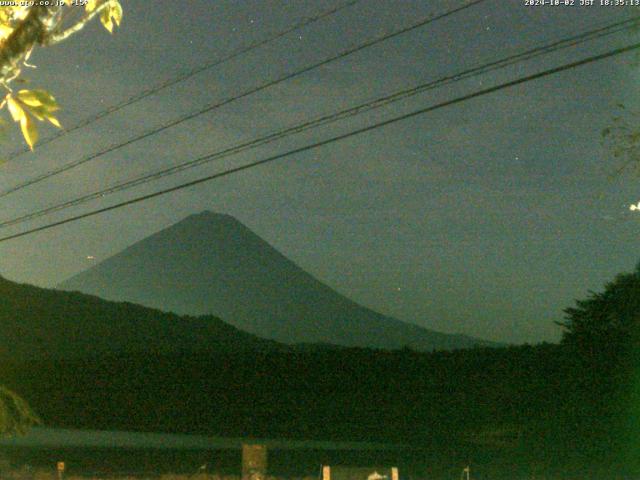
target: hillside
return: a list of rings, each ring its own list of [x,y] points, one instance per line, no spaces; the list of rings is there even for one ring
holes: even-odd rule
[[[276,343],[261,339],[241,331],[212,316],[195,317],[172,314],[124,302],[111,302],[92,296],[75,292],[64,292],[15,283],[0,277],[0,355],[16,359],[23,359],[47,357],[68,357],[135,352],[172,353],[183,351],[233,351],[242,352],[247,350],[280,348]]]
[[[80,291],[113,300],[128,301],[181,314],[201,315],[212,314],[247,332],[284,343],[318,343],[381,348],[412,348],[422,350],[463,348],[490,343],[462,335],[450,335],[430,330],[380,314],[348,299],[303,270],[234,218],[230,216],[204,212],[189,217],[140,241],[108,259],[60,284],[59,289]]]

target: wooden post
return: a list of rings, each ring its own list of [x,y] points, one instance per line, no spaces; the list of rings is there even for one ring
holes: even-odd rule
[[[267,449],[265,445],[257,444],[242,444],[242,480],[262,480],[266,477],[267,469]]]
[[[56,466],[57,470],[57,472],[58,480],[62,480],[64,471],[65,469],[65,463],[62,461],[58,461]]]
[[[331,470],[330,466],[323,466],[322,469],[322,480],[330,480],[331,478]]]

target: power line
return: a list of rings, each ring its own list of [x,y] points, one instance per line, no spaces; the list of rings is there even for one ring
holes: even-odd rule
[[[237,154],[249,149],[255,148],[307,130],[348,118],[382,107],[438,87],[481,75],[488,72],[583,43],[587,41],[601,38],[634,27],[640,20],[640,16],[617,22],[564,39],[490,62],[407,89],[402,90],[329,115],[325,115],[279,131],[185,162],[157,171],[145,174],[71,200],[56,204],[34,212],[0,222],[0,228],[4,228],[75,206],[121,191],[137,186],[216,160]]]
[[[471,0],[463,5],[436,15],[431,15],[409,26],[367,41],[354,47],[349,48],[333,56],[321,61],[252,88],[232,97],[207,106],[197,111],[185,115],[123,142],[111,146],[78,160],[74,161],[0,192],[0,198],[50,178],[124,147],[151,136],[226,105],[281,83],[370,47],[454,14],[488,0]]]
[[[526,76],[488,88],[480,90],[446,101],[420,109],[383,121],[336,136],[282,153],[194,180],[115,204],[71,217],[11,235],[0,237],[0,243],[59,226],[154,198],[246,170],[339,141],[433,111],[492,93],[507,88],[545,77],[608,58],[626,53],[640,48],[640,42],[607,52]]]
[[[74,131],[89,125],[107,116],[172,86],[185,81],[207,70],[211,69],[284,37],[290,33],[303,28],[335,14],[342,10],[355,5],[363,0],[351,0],[313,16],[308,17],[286,29],[264,39],[252,43],[214,61],[191,69],[176,76],[147,89],[143,90],[132,96],[116,104],[87,117],[74,125],[44,139],[39,142],[40,147]],[[30,152],[30,148],[25,148],[13,153],[6,161],[12,160],[25,153]]]

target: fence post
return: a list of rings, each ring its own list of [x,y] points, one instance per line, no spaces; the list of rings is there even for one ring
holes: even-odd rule
[[[242,480],[264,480],[267,472],[267,449],[265,445],[257,444],[242,444]]]
[[[58,461],[56,465],[57,473],[58,480],[62,480],[63,479],[63,475],[65,468],[65,463],[62,461]]]
[[[322,480],[330,480],[331,478],[331,467],[329,466],[323,466],[322,469]]]

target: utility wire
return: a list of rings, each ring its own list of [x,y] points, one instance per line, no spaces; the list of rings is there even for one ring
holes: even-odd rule
[[[240,166],[229,169],[174,186],[112,205],[74,216],[14,234],[0,237],[0,243],[35,233],[134,204],[220,178],[243,171],[317,148],[414,117],[449,106],[457,104],[514,86],[538,79],[632,51],[640,48],[640,42],[566,64],[480,90],[398,116],[361,128],[317,142]]]
[[[385,41],[449,16],[488,0],[471,0],[463,5],[435,15],[431,15],[409,26],[367,41],[354,47],[349,48],[333,56],[326,59],[247,90],[233,97],[209,105],[197,111],[185,115],[123,142],[115,144],[100,151],[64,165],[48,172],[21,183],[4,191],[0,192],[0,198],[35,184],[72,169],[107,154],[185,122],[238,100],[299,76],[313,70]]]
[[[640,16],[635,17],[584,32],[569,38],[563,39],[484,64],[407,89],[334,113],[322,116],[288,128],[274,132],[252,140],[226,148],[217,152],[150,173],[145,174],[71,200],[49,206],[40,210],[0,222],[0,228],[4,228],[75,206],[144,184],[173,174],[246,151],[307,130],[348,118],[379,108],[441,86],[453,83],[541,56],[632,28],[640,22]]]
[[[185,81],[205,71],[221,65],[229,61],[239,57],[253,50],[258,49],[289,34],[337,13],[358,3],[363,0],[351,0],[313,16],[308,17],[288,28],[264,39],[252,43],[214,61],[191,69],[156,85],[141,91],[134,95],[114,105],[100,111],[82,120],[71,127],[62,130],[42,140],[38,144],[39,148],[74,131],[89,125],[109,115],[172,86]],[[6,161],[12,160],[32,150],[25,148],[13,153]]]

